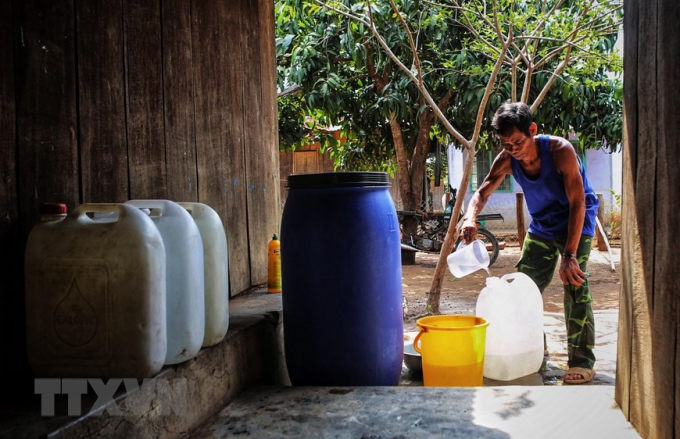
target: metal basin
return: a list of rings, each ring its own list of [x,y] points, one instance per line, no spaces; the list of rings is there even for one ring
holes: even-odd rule
[[[422,359],[421,355],[417,352],[415,350],[412,343],[404,345],[404,363],[411,372],[415,374],[422,374]]]

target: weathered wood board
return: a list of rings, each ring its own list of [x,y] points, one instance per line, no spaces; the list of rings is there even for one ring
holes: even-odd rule
[[[124,16],[127,121],[130,193],[130,199],[167,199],[166,174],[166,157],[164,133],[161,29],[160,1],[155,0],[123,0]]]
[[[677,208],[680,204],[680,113],[676,110],[680,104],[680,92],[677,86],[677,73],[680,68],[680,36],[676,29],[680,18],[680,8],[677,2],[666,0],[639,1],[624,2],[625,12],[624,94],[625,112],[623,253],[616,399],[628,418],[644,438],[676,437],[680,435],[680,367],[678,347],[680,337],[677,268],[677,251],[671,238],[677,230]]]
[[[243,120],[243,86],[242,61],[239,41],[240,29],[237,0],[226,2],[192,2],[193,27],[192,31],[197,139],[197,157],[199,188],[199,201],[207,204],[216,210],[225,224],[229,251],[230,285],[232,295],[247,289],[250,285],[250,275],[246,206],[247,181],[245,171]]]
[[[198,201],[198,185],[196,161],[196,135],[194,114],[193,63],[193,53],[191,33],[191,0],[164,0],[163,5],[163,78],[165,110],[165,130],[167,181],[168,199],[179,201]]]
[[[80,149],[82,196],[82,202],[123,202],[129,199],[128,170],[125,101],[125,81],[123,19],[122,3],[100,0],[79,3],[77,12],[78,28],[78,78],[80,133]]]
[[[0,193],[0,278],[4,280],[3,287],[0,291],[0,331],[5,334],[14,334],[16,328],[24,325],[23,280],[16,274],[22,272],[23,251],[20,245],[20,225],[18,220],[16,150],[16,121],[13,47],[12,2],[1,2],[0,7],[0,131]],[[11,360],[10,354],[22,351],[24,345],[23,330],[18,336],[7,338],[8,345],[0,357],[0,374],[7,377],[17,372],[25,364]]]

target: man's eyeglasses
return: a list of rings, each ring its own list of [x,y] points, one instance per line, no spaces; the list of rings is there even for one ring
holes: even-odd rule
[[[523,134],[521,138],[517,138],[511,139],[507,141],[502,141],[501,139],[501,145],[503,149],[509,152],[516,149],[521,147],[529,138]]]

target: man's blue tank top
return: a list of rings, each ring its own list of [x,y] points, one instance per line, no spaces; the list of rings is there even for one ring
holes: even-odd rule
[[[532,220],[528,232],[547,239],[566,239],[568,234],[569,206],[569,201],[566,194],[563,177],[558,173],[553,163],[552,155],[550,151],[550,137],[545,135],[538,136],[541,161],[541,170],[539,176],[533,179],[526,176],[517,160],[511,158],[513,176],[523,189],[525,198]],[[578,158],[584,186],[586,209],[582,235],[594,236],[599,203],[598,199],[585,175],[585,171],[580,159]]]

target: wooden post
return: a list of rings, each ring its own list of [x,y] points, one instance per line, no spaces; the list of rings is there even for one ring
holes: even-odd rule
[[[680,17],[680,9],[676,0],[624,1],[625,50],[624,55],[624,102],[623,203],[621,277],[616,376],[616,401],[640,436],[646,438],[660,438],[677,437],[680,426],[677,409],[679,405],[680,363],[676,354],[680,346],[680,340],[677,336],[680,297],[677,293],[677,243],[668,233],[678,228],[674,209],[680,204],[680,179],[680,158],[677,140],[680,134],[677,111],[669,111],[680,104],[680,90],[677,86],[677,75],[680,58],[680,32],[676,31]],[[663,42],[650,51],[646,45],[651,41]]]
[[[402,265],[415,265],[416,253],[416,251],[406,249],[402,248],[401,251],[401,257]]]
[[[517,227],[518,237],[520,248],[522,248],[526,232],[524,220],[524,197],[522,192],[518,192],[516,195],[516,211]]]
[[[604,228],[604,199],[602,193],[596,193],[599,200],[599,205],[598,212],[597,216]],[[599,251],[603,251],[607,250],[605,242],[599,228],[597,226],[595,229],[596,231],[597,247]]]

